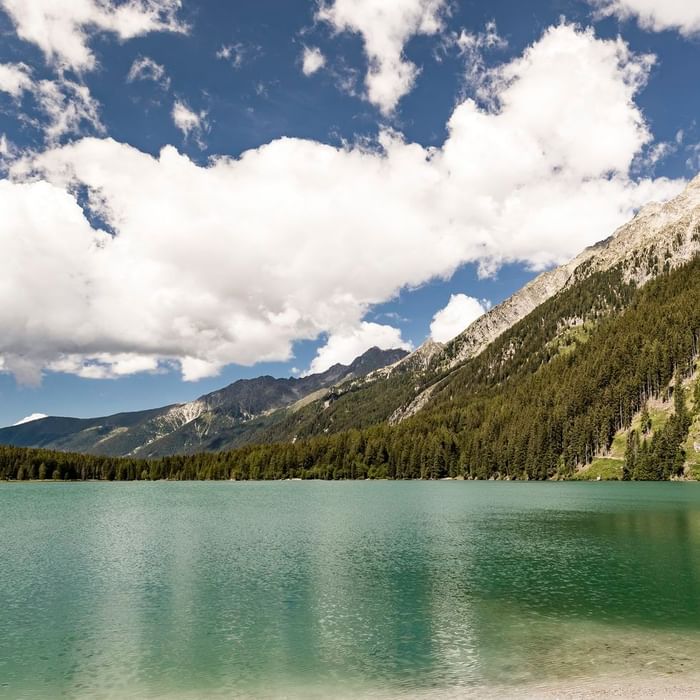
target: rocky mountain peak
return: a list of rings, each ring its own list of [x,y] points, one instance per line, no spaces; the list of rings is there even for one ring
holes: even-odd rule
[[[673,199],[662,203],[652,203],[642,208],[632,220],[615,231],[611,236],[584,250],[568,263],[543,273],[526,285],[521,290],[483,315],[447,344],[438,347],[430,340],[397,364],[386,368],[382,373],[389,373],[420,359],[441,370],[448,371],[481,352],[494,340],[544,302],[568,286],[597,272],[623,264],[627,279],[642,285],[663,271],[683,264],[700,252],[700,174],[687,185],[686,189]],[[407,412],[405,407],[392,418],[397,421],[413,413],[428,398],[419,396]]]

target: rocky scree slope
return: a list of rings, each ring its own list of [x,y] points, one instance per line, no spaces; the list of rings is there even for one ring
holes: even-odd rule
[[[476,320],[466,329],[443,347],[440,352],[434,352],[432,340],[427,342],[431,347],[430,361],[424,370],[434,375],[442,376],[483,351],[488,345],[550,298],[595,273],[621,265],[624,272],[624,280],[640,286],[662,273],[683,265],[700,252],[700,176],[697,176],[680,195],[666,203],[652,203],[641,209],[631,221],[621,227],[605,240],[586,249],[571,261],[553,270],[543,273],[512,296]],[[397,423],[414,414],[429,403],[435,384],[428,382],[409,402],[396,409],[390,418],[390,422]],[[382,371],[387,375],[413,360],[413,355],[425,352],[422,345],[414,353]]]

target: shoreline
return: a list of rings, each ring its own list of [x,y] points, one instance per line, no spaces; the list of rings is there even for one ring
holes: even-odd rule
[[[576,682],[563,682],[551,684],[539,684],[518,688],[499,687],[495,689],[486,689],[484,693],[476,693],[471,697],[498,698],[511,698],[515,700],[591,700],[611,698],[662,698],[666,700],[691,700],[700,697],[700,673],[672,673],[650,676],[646,678],[628,678],[617,676],[605,676],[601,678],[582,679]],[[460,695],[446,696],[457,700]]]

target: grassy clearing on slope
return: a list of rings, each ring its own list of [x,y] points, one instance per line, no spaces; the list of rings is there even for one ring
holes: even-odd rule
[[[641,433],[641,412],[634,417],[630,428],[621,430],[616,433],[609,451],[596,457],[591,464],[580,469],[572,478],[579,480],[597,480],[599,476],[602,480],[621,479],[628,438],[630,430],[635,430]],[[696,416],[684,446],[687,457],[687,476],[693,479],[700,480],[700,450],[696,450],[696,445],[700,447],[700,411]],[[663,430],[674,410],[672,401],[650,400],[647,407],[651,421],[651,430],[646,437],[649,441],[656,432]],[[700,375],[696,374],[694,377],[684,382],[688,407],[691,412],[695,410],[693,398],[694,394],[695,381],[700,381]]]
[[[591,464],[584,467],[575,473],[572,478],[575,480],[597,480],[600,476],[600,480],[621,480],[624,460],[612,458],[598,457]]]
[[[690,429],[688,438],[684,446],[686,452],[687,458],[688,475],[693,479],[700,480],[700,451],[696,450],[696,445],[700,447],[700,414],[698,414],[695,419]]]
[[[673,411],[673,404],[670,402],[665,403],[659,402],[648,407],[652,425],[651,433],[646,437],[650,438],[657,431],[663,429],[667,422]],[[624,429],[617,432],[614,438],[609,453],[606,457],[624,461],[628,436],[630,429]],[[631,425],[631,429],[641,431],[641,413],[636,415]]]
[[[615,436],[609,452],[598,456],[588,465],[576,472],[572,478],[576,480],[603,480],[621,480],[628,437],[630,429],[641,431],[641,412],[635,416],[631,428],[618,431]],[[673,412],[673,402],[649,401],[648,409],[652,425],[651,432],[646,436],[649,440],[655,432],[663,429]],[[700,452],[698,458],[698,472],[700,475]]]
[[[585,323],[578,325],[571,326],[563,331],[555,338],[548,343],[547,346],[555,349],[558,355],[567,355],[574,352],[578,346],[585,344],[588,340],[592,330],[595,326],[595,322],[587,321]]]

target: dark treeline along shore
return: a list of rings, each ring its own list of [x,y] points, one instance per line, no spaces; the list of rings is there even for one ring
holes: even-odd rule
[[[366,478],[423,479],[451,477],[529,479],[569,478],[609,450],[622,430],[628,447],[620,473],[621,478],[657,480],[682,476],[686,467],[689,432],[700,411],[700,385],[696,365],[700,347],[700,257],[683,266],[666,272],[640,288],[626,280],[621,265],[595,274],[554,296],[439,383],[426,408],[395,426],[386,421],[366,426],[360,404],[355,415],[351,400],[328,433],[282,441],[272,433],[267,444],[250,445],[231,451],[165,457],[149,460],[93,456],[11,447],[0,447],[0,479],[116,480],[167,479],[362,479]],[[649,404],[664,401],[671,407],[667,421],[653,428],[648,411]],[[561,332],[562,319],[577,319],[565,332]],[[392,382],[412,381],[397,375]],[[374,398],[381,409],[381,391]]]

